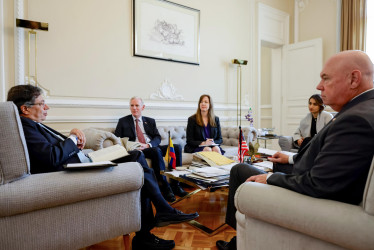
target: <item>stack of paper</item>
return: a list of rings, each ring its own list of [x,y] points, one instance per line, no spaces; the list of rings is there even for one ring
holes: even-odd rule
[[[196,165],[200,165],[217,166],[228,165],[226,164],[234,163],[234,161],[224,156],[219,153],[215,152],[199,152],[193,154],[193,163]]]

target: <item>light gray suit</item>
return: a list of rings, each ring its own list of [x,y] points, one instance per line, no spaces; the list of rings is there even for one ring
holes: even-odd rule
[[[300,122],[299,126],[293,135],[293,141],[296,141],[300,139],[300,138],[311,137],[310,131],[311,129],[312,114],[308,113]],[[329,112],[323,111],[318,114],[316,124],[316,129],[317,133],[334,117]]]

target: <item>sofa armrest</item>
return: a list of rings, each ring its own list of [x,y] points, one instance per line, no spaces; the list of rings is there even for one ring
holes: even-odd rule
[[[83,130],[84,133],[86,137],[86,142],[85,149],[92,149],[96,151],[97,150],[118,144],[122,145],[120,138],[119,138],[112,133],[107,131],[93,128],[88,128]]]
[[[241,185],[238,189],[235,195],[235,204],[239,212],[244,214],[249,217],[308,235],[347,248],[364,249],[368,246],[374,246],[374,237],[371,236],[374,231],[374,217],[364,212],[362,207],[330,200],[320,199],[314,198],[275,186],[257,183],[248,182]]]
[[[139,190],[143,184],[143,170],[140,164],[136,162],[122,163],[117,166],[103,169],[97,169],[81,171],[65,171],[32,175],[5,185],[0,185],[0,217],[9,216],[63,205],[91,199]]]
[[[294,148],[293,145],[293,137],[291,136],[279,136],[279,138],[278,142],[280,147],[282,151],[291,151],[292,148]]]

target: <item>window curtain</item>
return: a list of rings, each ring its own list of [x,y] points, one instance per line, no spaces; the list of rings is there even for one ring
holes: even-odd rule
[[[341,5],[341,45],[340,47],[341,51],[348,50],[360,50],[365,51],[366,31],[366,0],[342,0]]]

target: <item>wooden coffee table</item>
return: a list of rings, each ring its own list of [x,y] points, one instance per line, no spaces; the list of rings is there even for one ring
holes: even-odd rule
[[[161,173],[169,178],[170,178],[186,184],[194,188],[189,194],[169,204],[175,208],[181,210],[186,213],[192,213],[197,212],[199,213],[199,217],[188,222],[186,222],[209,236],[212,236],[218,233],[227,227],[225,223],[225,219],[227,204],[228,194],[228,190],[227,186],[219,187],[210,187],[203,189],[198,185],[192,181],[177,177],[167,172]],[[200,199],[203,194],[204,199]],[[200,195],[193,196],[198,193]]]

